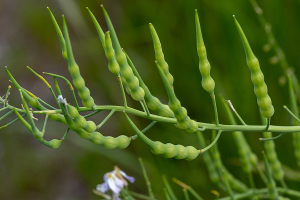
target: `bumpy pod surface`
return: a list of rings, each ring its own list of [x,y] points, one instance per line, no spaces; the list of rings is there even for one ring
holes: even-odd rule
[[[254,87],[254,91],[257,98],[257,102],[261,113],[264,117],[269,118],[274,114],[274,107],[273,107],[271,99],[268,94],[268,91],[266,83],[264,81],[264,76],[260,68],[259,62],[258,60],[253,53],[248,41],[241,27],[235,18],[234,18],[236,26],[240,35],[245,51],[246,55],[247,64],[251,72],[251,79],[253,83]]]
[[[180,128],[183,129],[187,130],[189,132],[194,132],[198,130],[198,126],[196,122],[197,121],[191,120],[189,116],[187,116],[187,110],[183,107],[182,107],[180,102],[177,98],[173,89],[169,83],[165,75],[158,64],[157,63],[157,67],[160,75],[163,81],[165,87],[167,91],[169,99],[169,105],[170,109],[174,112],[174,115],[177,120],[177,123]]]
[[[273,178],[272,179],[271,170],[269,167],[269,164],[267,160],[267,157],[264,153],[263,155],[264,159],[265,169],[267,177],[267,185],[270,199],[273,200],[279,199],[278,192],[276,188],[276,184]]]
[[[39,101],[35,98],[28,94],[17,82],[8,70],[6,67],[6,71],[11,81],[15,87],[19,90],[21,90],[22,94],[24,98],[28,103],[31,106],[37,109],[38,110],[48,110],[48,109],[41,105]],[[66,124],[66,121],[63,115],[59,114],[52,114],[48,116],[50,119],[56,121]]]
[[[161,155],[166,158],[172,158],[181,159],[192,160],[196,158],[199,155],[200,151],[195,148],[191,146],[174,145],[174,144],[169,143],[165,144],[158,141],[152,141],[139,130],[127,115],[125,112],[126,117],[129,122],[129,123],[136,133],[142,140],[142,141],[146,143],[154,154]]]
[[[115,56],[115,52],[113,48],[112,43],[109,32],[106,32],[105,37],[105,53],[107,58],[109,62],[108,66],[109,70],[117,76],[120,74],[120,68],[116,60]]]
[[[89,140],[95,144],[98,144],[103,146],[108,149],[118,148],[123,149],[127,147],[130,143],[132,139],[124,135],[119,136],[115,138],[110,136],[104,136],[100,133],[95,131],[96,130],[96,126],[94,122],[90,121],[86,121],[85,125],[82,127],[83,126],[77,122],[79,121],[75,121],[75,119],[79,117],[80,115],[75,107],[74,107],[70,105],[67,106],[69,115],[74,119],[73,121],[69,116],[65,115],[68,125],[71,130],[75,131],[81,138]]]
[[[133,99],[137,101],[142,101],[144,98],[144,94],[145,96],[144,90],[139,86],[139,82],[138,78],[134,75],[132,70],[130,66],[128,64],[125,53],[123,52],[117,37],[116,33],[109,17],[106,11],[103,6],[102,6],[104,14],[108,27],[110,31],[112,42],[115,52],[116,59],[120,67],[120,68],[122,79],[124,78],[126,81],[128,87],[131,91],[131,95]]]
[[[173,111],[169,108],[169,106],[162,103],[160,101],[157,97],[153,96],[150,91],[146,85],[143,81],[135,67],[128,55],[127,55],[125,51],[124,51],[126,55],[129,66],[132,68],[133,72],[135,75],[139,80],[140,87],[144,89],[145,94],[144,98],[147,104],[150,109],[156,112],[161,116],[168,117],[172,118],[174,115]]]
[[[171,75],[169,71],[169,67],[166,61],[165,60],[164,55],[162,50],[162,46],[157,33],[153,25],[150,22],[149,26],[153,41],[154,48],[155,52],[155,57],[163,72],[167,78],[170,85],[173,85],[174,79],[172,75]]]
[[[215,83],[213,79],[211,78],[210,73],[211,66],[207,58],[206,48],[204,44],[201,30],[200,23],[198,15],[197,10],[195,10],[195,17],[196,29],[197,49],[198,54],[199,58],[199,69],[202,76],[202,87],[211,95],[215,94],[214,93]]]
[[[279,181],[283,180],[284,176],[284,172],[282,168],[282,165],[277,156],[276,150],[275,148],[275,144],[273,140],[268,140],[270,141],[264,141],[264,146],[267,157],[273,172],[273,175],[276,180]],[[268,132],[264,132],[263,134],[264,138],[272,138],[272,133]]]
[[[63,28],[65,37],[67,54],[68,56],[68,69],[72,77],[73,83],[76,88],[77,88],[79,97],[82,99],[82,102],[85,107],[90,107],[94,106],[94,101],[92,97],[90,96],[90,92],[88,88],[85,86],[85,82],[80,73],[80,69],[75,60],[74,57],[72,50],[71,44],[67,27],[66,22],[64,16],[63,18]]]

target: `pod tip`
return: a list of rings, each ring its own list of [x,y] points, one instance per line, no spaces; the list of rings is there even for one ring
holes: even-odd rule
[[[235,15],[232,16],[235,18]]]
[[[99,5],[102,7],[103,7],[103,4]]]

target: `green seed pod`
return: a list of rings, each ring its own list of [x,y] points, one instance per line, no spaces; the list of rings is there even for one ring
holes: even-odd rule
[[[97,31],[102,45],[105,52],[106,41],[105,43],[105,36],[103,31],[101,27],[93,14],[89,9],[88,7],[87,9],[94,24]]]
[[[284,171],[283,171],[281,163],[278,158],[277,155],[275,148],[275,144],[273,140],[267,140],[269,141],[264,141],[264,146],[266,154],[268,158],[268,160],[272,169],[274,178],[278,181],[279,181],[283,180],[284,176]],[[268,132],[264,132],[263,134],[264,138],[272,138],[272,133]]]
[[[64,16],[63,19],[63,27],[64,33],[66,40],[65,39],[66,44],[66,48],[68,57],[68,69],[72,77],[74,86],[77,88],[79,96],[82,100],[83,105],[90,108],[90,107],[94,106],[94,101],[92,97],[90,96],[90,92],[88,88],[85,86],[85,82],[80,73],[79,67],[76,62],[73,54],[71,44],[67,27],[66,22]]]
[[[72,116],[73,119],[79,115],[79,113],[77,109],[75,107],[68,104],[67,106],[68,112],[71,118]]]
[[[115,51],[116,57],[116,59],[119,65],[121,71],[121,75],[126,81],[127,85],[131,91],[131,95],[134,100],[139,101],[143,100],[145,95],[144,91],[139,85],[139,81],[135,75],[133,73],[131,68],[128,64],[126,57],[126,56],[123,52],[119,42],[113,26],[109,17],[106,11],[103,6],[102,6],[104,14],[108,27],[110,31],[112,42]]]
[[[274,200],[278,199],[278,192],[276,188],[276,184],[273,178],[272,179],[271,170],[269,167],[269,164],[267,160],[267,156],[263,153],[264,162],[265,166],[265,169],[267,177],[267,185],[269,194],[269,198],[272,200]]]
[[[51,19],[53,23],[58,36],[61,44],[62,50],[62,54],[66,61],[68,62],[68,60],[66,46],[65,40],[62,33],[56,20],[54,16],[48,6],[47,8],[49,11],[51,18]]]
[[[73,120],[75,124],[78,128],[84,128],[85,127],[87,122],[86,121],[86,120],[83,116],[79,115],[78,116],[73,119]]]
[[[179,145],[174,145],[170,143],[164,144],[158,141],[152,141],[139,130],[127,115],[125,112],[125,115],[129,123],[136,133],[142,140],[142,141],[146,143],[154,154],[161,155],[166,158],[172,158],[181,159],[192,160],[196,158],[199,155],[200,151],[195,148],[191,146],[183,147],[185,146]]]
[[[92,121],[86,121],[86,123],[84,127],[84,130],[90,133],[94,132],[97,128],[96,124]]]
[[[21,116],[15,108],[13,108],[16,114],[19,119],[24,125],[33,135],[38,141],[47,146],[54,149],[59,147],[62,142],[62,140],[52,139],[54,140],[49,141],[43,140],[44,132],[39,131],[37,127],[36,127],[30,112],[27,104],[24,97],[23,98],[22,92],[23,91],[19,90],[26,114],[30,122],[30,124]]]
[[[254,55],[246,37],[241,27],[235,18],[235,23],[239,33],[245,50],[247,62],[247,64],[251,72],[251,78],[254,86],[254,90],[256,95],[258,104],[260,108],[261,113],[264,117],[269,118],[274,114],[274,108],[272,104],[271,98],[269,96],[267,92],[267,87],[264,81],[264,76],[260,68],[258,59]]]
[[[112,44],[112,43],[109,32],[106,32],[105,37],[105,53],[107,58],[109,62],[108,66],[109,70],[117,76],[120,74],[120,68],[118,62],[116,61],[115,54]]]
[[[214,95],[215,82],[214,81],[211,77],[210,75],[210,71],[211,67],[207,57],[206,49],[204,44],[202,35],[201,30],[200,23],[198,15],[197,10],[195,10],[195,18],[196,28],[197,50],[199,58],[199,66],[200,72],[202,76],[202,86],[210,95]]]
[[[291,78],[292,77],[288,76],[289,94],[291,107],[291,111],[295,114],[295,116],[299,118],[299,114],[296,97],[295,94],[294,89]],[[292,134],[293,140],[294,153],[297,163],[297,165],[300,166],[300,132],[295,132]],[[294,118],[292,123],[294,126],[298,126],[300,125],[298,121],[295,119]]]
[[[46,145],[54,149],[58,148],[61,144],[62,142],[62,140],[54,139],[50,141],[49,141],[48,145]]]
[[[154,27],[150,22],[149,25],[149,26],[153,41],[154,48],[155,52],[155,57],[157,61],[163,72],[167,78],[168,81],[170,85],[173,85],[174,79],[172,75],[171,75],[169,71],[169,67],[167,63],[164,58],[164,54],[163,53],[161,44],[158,36]]]
[[[6,71],[10,79],[13,84],[17,89],[22,91],[22,94],[24,98],[28,103],[31,106],[37,109],[38,110],[48,110],[48,109],[41,105],[39,101],[35,98],[28,94],[17,82],[8,70],[6,66]],[[66,124],[66,121],[63,115],[59,114],[52,114],[48,116],[50,119],[56,121]]]
[[[158,64],[156,62],[158,70],[168,94],[169,100],[169,105],[170,109],[174,112],[174,115],[177,120],[177,125],[178,123],[179,128],[187,130],[189,132],[194,132],[198,130],[198,126],[196,122],[195,121],[190,119],[191,118],[187,116],[187,112],[185,108],[183,107],[181,107],[181,103],[180,102],[177,98],[173,89],[169,83],[165,75]]]
[[[86,121],[83,127],[82,127],[81,123],[83,123],[81,121],[83,117],[80,115],[73,115],[78,113],[72,111],[75,111],[73,106],[69,105],[68,104],[68,109],[72,114],[71,118],[72,117],[74,117],[74,120],[72,119],[67,115],[65,115],[69,128],[77,133],[82,139],[86,139],[89,140],[95,144],[98,144],[104,146],[104,147],[109,149],[118,148],[123,149],[127,147],[130,144],[131,140],[129,137],[123,135],[119,136],[116,138],[114,138],[110,136],[104,136],[100,133],[95,131],[96,129],[96,125],[94,122],[90,121]]]
[[[170,106],[161,103],[159,99],[153,96],[150,91],[146,85],[143,81],[135,67],[129,57],[124,50],[123,50],[127,58],[129,65],[132,69],[135,76],[138,78],[140,87],[144,90],[145,94],[145,96],[144,97],[147,104],[150,109],[156,112],[161,116],[173,118],[174,116],[173,111],[168,107]]]

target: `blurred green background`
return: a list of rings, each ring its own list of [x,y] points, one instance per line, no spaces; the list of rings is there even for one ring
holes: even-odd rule
[[[198,8],[204,41],[212,68],[211,74],[216,83],[216,95],[223,94],[226,99],[230,99],[247,124],[260,124],[259,112],[241,41],[232,18],[233,13],[243,28],[253,50],[260,62],[275,110],[275,114],[272,118],[272,124],[281,125],[290,125],[291,119],[282,106],[289,105],[287,84],[279,84],[279,80],[284,80],[282,70],[279,64],[269,62],[275,54],[273,50],[266,52],[262,49],[267,42],[267,38],[249,1],[229,0],[191,0],[187,1],[177,0],[172,1],[160,0],[99,0],[95,1],[63,0],[28,0],[24,1],[0,1],[0,94],[4,95],[9,84],[4,65],[8,68],[21,85],[53,106],[55,101],[45,85],[25,67],[29,66],[38,73],[49,72],[62,75],[70,79],[66,63],[61,54],[61,47],[46,6],[49,6],[61,26],[61,14],[65,14],[76,60],[81,68],[81,72],[97,105],[122,105],[122,97],[116,78],[107,68],[107,61],[96,31],[85,7],[90,7],[105,32],[107,29],[100,5],[104,5],[110,16],[117,32],[121,44],[133,61],[144,81],[154,95],[167,104],[167,95],[154,63],[155,58],[151,36],[148,25],[149,21],[153,24],[160,38],[166,59],[170,67],[170,71],[175,79],[174,85],[175,91],[183,106],[187,108],[190,117],[198,121],[211,123],[214,119],[213,109],[210,96],[201,88],[201,78],[198,68],[194,19],[194,10]],[[72,131],[61,147],[54,150],[40,144],[21,123],[17,122],[11,126],[0,131],[0,199],[59,199],[102,199],[92,193],[92,189],[102,182],[104,173],[113,170],[113,166],[117,165],[128,174],[136,178],[136,182],[128,187],[133,191],[146,194],[147,188],[139,166],[138,157],[143,157],[157,199],[164,199],[161,175],[166,174],[179,199],[184,198],[181,188],[172,182],[170,178],[175,177],[191,186],[205,199],[213,199],[212,189],[220,191],[218,187],[211,183],[201,156],[192,161],[169,159],[153,155],[145,144],[137,138],[126,150],[109,150],[82,139]],[[272,31],[286,54],[289,65],[299,74],[300,18],[300,1],[266,0],[259,2],[266,18],[272,25]],[[199,147],[195,135],[175,128],[173,125],[157,123],[147,134],[151,139]],[[234,175],[248,185],[247,175],[243,174],[231,133],[226,132],[221,137],[218,143],[223,162]],[[116,113],[99,131],[104,135],[116,136],[124,134],[129,136],[135,134],[121,113]],[[293,154],[291,133],[275,141],[279,159],[286,166],[298,171]],[[65,126],[55,122],[48,122],[45,139],[60,138],[66,130]],[[253,151],[262,159],[263,144],[257,140],[262,133],[246,132],[246,137]],[[21,102],[18,92],[13,88],[9,97],[9,104],[19,107]],[[65,97],[72,103],[72,97],[67,85],[59,81]],[[148,120],[132,117],[140,129],[148,125]],[[229,123],[219,102],[219,113],[220,123]],[[98,124],[109,112],[104,111],[91,118]],[[300,189],[300,184],[290,179],[286,182],[291,188]],[[135,102],[128,95],[128,102],[130,106],[141,109],[139,103]],[[12,120],[16,116],[11,116],[1,121],[1,126]],[[255,174],[256,186],[264,187],[259,177]],[[40,115],[37,124],[42,127],[44,117]],[[204,131],[205,138],[210,139],[211,131]],[[53,84],[52,78],[44,76],[49,82]]]

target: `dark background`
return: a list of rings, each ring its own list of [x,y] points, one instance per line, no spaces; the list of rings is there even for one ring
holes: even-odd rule
[[[244,50],[233,20],[232,15],[236,16],[244,31],[256,56],[259,60],[275,109],[271,124],[282,125],[290,125],[290,118],[282,106],[289,105],[287,84],[280,84],[280,80],[284,80],[282,69],[278,63],[271,62],[275,53],[272,49],[268,52],[263,51],[263,47],[267,42],[267,38],[249,1],[229,0],[173,1],[159,0],[102,0],[98,1],[60,0],[35,0],[17,1],[1,0],[0,5],[0,94],[5,95],[9,81],[4,66],[8,68],[21,85],[53,106],[55,101],[45,85],[25,67],[29,66],[38,73],[49,72],[62,75],[70,79],[66,63],[61,54],[61,47],[46,6],[49,6],[61,26],[61,14],[65,14],[75,57],[87,85],[97,105],[122,105],[122,97],[116,78],[107,68],[107,62],[97,33],[86,9],[88,6],[106,32],[107,30],[100,4],[104,5],[110,16],[117,32],[121,44],[133,61],[144,81],[154,95],[167,104],[167,96],[154,63],[155,59],[151,35],[148,26],[149,21],[153,24],[160,38],[166,59],[170,67],[170,71],[175,79],[174,86],[177,96],[192,118],[198,121],[211,123],[214,119],[214,114],[210,96],[201,86],[201,77],[198,68],[194,19],[194,10],[198,9],[204,41],[207,49],[208,57],[212,67],[211,74],[216,83],[216,95],[223,94],[226,99],[230,99],[247,124],[260,124],[259,111],[254,93],[249,70],[246,64]],[[138,157],[143,157],[157,199],[164,199],[161,175],[166,174],[179,199],[184,198],[180,187],[171,182],[171,178],[175,177],[190,185],[205,199],[213,199],[210,189],[219,190],[217,186],[211,183],[201,156],[192,161],[169,159],[154,155],[142,141],[137,139],[125,150],[109,150],[82,139],[72,131],[60,148],[54,150],[40,144],[21,123],[17,122],[11,126],[0,131],[0,199],[102,199],[92,193],[92,189],[102,182],[104,173],[110,171],[117,165],[128,174],[136,177],[136,182],[128,187],[133,191],[146,194],[147,188],[139,166]],[[289,65],[293,67],[298,78],[299,70],[300,1],[267,0],[259,2],[266,18],[272,25],[272,31],[286,55]],[[199,148],[195,135],[178,129],[168,124],[157,123],[147,134],[151,139],[177,144],[192,145]],[[243,174],[231,133],[225,132],[218,142],[223,162],[234,175],[248,185],[247,175]],[[292,178],[298,176],[297,168],[293,153],[291,133],[275,141],[278,155],[284,166],[292,167]],[[129,136],[135,134],[121,113],[116,113],[99,131],[104,135],[117,136],[121,134]],[[64,134],[66,126],[55,122],[48,122],[45,139],[59,138]],[[246,138],[254,152],[262,159],[263,144],[257,140],[262,133],[246,132]],[[18,91],[13,87],[9,99],[10,104],[19,107],[21,102]],[[74,103],[69,89],[63,82],[59,82],[63,93],[70,103]],[[219,113],[220,123],[229,124],[219,101]],[[132,117],[140,128],[145,127],[150,121],[140,118]],[[104,111],[92,118],[98,125],[109,112]],[[300,184],[290,179],[287,174],[287,185],[295,189],[300,188]],[[129,106],[140,109],[140,105],[127,95]],[[16,117],[12,115],[1,122],[2,126]],[[255,175],[257,187],[264,187],[259,177]],[[42,127],[44,116],[36,115],[39,120],[37,124]],[[205,137],[210,139],[211,131],[204,131]],[[44,76],[53,86],[52,77]]]

